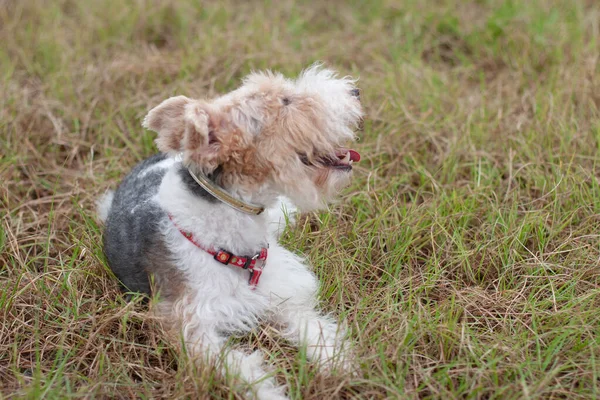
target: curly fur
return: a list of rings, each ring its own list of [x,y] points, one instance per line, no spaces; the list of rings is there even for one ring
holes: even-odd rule
[[[349,181],[351,166],[336,169],[319,161],[325,156],[334,158],[344,142],[351,141],[362,114],[360,102],[352,95],[355,81],[348,78],[338,79],[334,72],[316,65],[303,72],[297,80],[290,80],[271,72],[250,74],[239,89],[214,100],[195,100],[180,96],[168,99],[148,113],[143,126],[158,133],[157,146],[164,154],[148,159],[135,168],[114,193],[102,200],[101,215],[106,220],[105,249],[110,266],[126,289],[152,293],[160,299],[155,310],[170,331],[181,333],[188,349],[195,357],[217,357],[225,350],[223,368],[254,384],[250,395],[262,399],[285,398],[285,388],[278,387],[268,372],[259,353],[248,354],[236,349],[224,349],[229,334],[246,332],[264,321],[283,327],[282,334],[291,341],[306,348],[309,358],[326,368],[351,366],[344,328],[340,328],[334,319],[316,311],[318,282],[305,260],[282,247],[277,240],[287,220],[293,222],[296,209],[288,198],[303,211],[321,207]],[[266,244],[270,245],[267,263],[258,286],[254,289],[248,285],[248,270],[218,264],[212,256],[186,239],[179,229],[189,232],[205,247],[222,248],[236,254],[253,254]],[[213,199],[186,177],[186,167],[196,168],[211,176],[215,183],[243,201],[264,205],[269,209],[261,215],[247,215]],[[155,286],[151,289],[149,274],[153,274]]]

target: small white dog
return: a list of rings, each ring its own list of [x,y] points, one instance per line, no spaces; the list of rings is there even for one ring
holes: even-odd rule
[[[358,153],[342,146],[351,141],[362,117],[362,109],[354,79],[336,77],[334,72],[316,65],[306,70],[294,81],[270,72],[250,74],[237,90],[211,101],[195,100],[181,96],[169,98],[148,113],[142,125],[158,133],[156,143],[161,153],[138,164],[114,192],[109,193],[99,202],[99,215],[105,221],[104,248],[110,266],[126,290],[153,294],[159,298],[156,310],[167,328],[182,335],[186,346],[192,355],[218,358],[230,334],[248,331],[263,321],[278,324],[287,339],[306,348],[308,357],[323,367],[348,366],[348,346],[343,343],[345,332],[331,318],[316,311],[318,282],[304,260],[278,244],[277,239],[285,223],[284,210],[292,219],[295,209],[284,196],[301,210],[311,210],[322,206],[350,181],[352,162],[360,159]],[[226,349],[223,368],[235,373],[253,386],[250,395],[261,399],[284,398],[285,388],[277,386],[274,379],[266,373],[260,353],[247,354],[237,349]]]

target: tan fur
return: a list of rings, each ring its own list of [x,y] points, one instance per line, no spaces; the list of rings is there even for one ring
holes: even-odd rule
[[[183,153],[183,161],[207,174],[221,166],[220,184],[225,188],[250,197],[261,187],[269,186],[285,192],[293,192],[312,184],[313,198],[328,197],[330,192],[338,189],[340,185],[332,177],[342,178],[344,172],[334,172],[328,167],[320,164],[319,160],[326,156],[335,157],[336,151],[349,135],[337,133],[330,120],[341,117],[340,125],[357,126],[362,115],[359,100],[351,97],[352,81],[339,80],[344,89],[343,99],[352,109],[344,120],[318,92],[318,88],[311,90],[296,90],[290,80],[269,72],[253,74],[247,78],[241,88],[225,96],[210,101],[194,100],[181,96],[170,98],[152,110],[145,119],[144,126],[159,133],[156,142],[161,151],[171,153]],[[312,165],[305,165],[300,158],[304,157]]]
[[[314,181],[317,186],[319,187],[323,187],[326,183],[329,177],[330,170],[326,169],[322,168],[324,169],[320,169],[317,173]]]
[[[180,144],[183,137],[186,125],[183,121],[185,112],[185,106],[193,101],[184,96],[177,96],[166,100],[157,107],[150,111],[144,120],[143,125],[146,128],[158,132],[170,132],[167,134],[157,136],[156,143],[160,151],[166,152],[179,151]]]

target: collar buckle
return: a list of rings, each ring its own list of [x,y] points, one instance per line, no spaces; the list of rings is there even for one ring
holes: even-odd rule
[[[257,253],[250,259],[251,263],[249,270],[250,271],[249,284],[252,288],[255,288],[259,280],[266,263],[267,255],[267,248],[262,248],[261,251]]]
[[[254,260],[253,268],[262,270],[264,267],[266,263],[266,256],[262,256],[263,251],[262,253],[262,251],[253,256],[251,260]]]
[[[244,269],[248,269],[254,266],[255,263],[259,255],[258,252],[257,254],[251,257],[246,257],[246,261],[242,268]]]

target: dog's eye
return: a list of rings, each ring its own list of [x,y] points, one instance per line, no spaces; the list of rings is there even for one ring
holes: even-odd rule
[[[288,105],[292,102],[291,101],[288,97],[284,97],[282,100],[282,102],[284,105]]]

